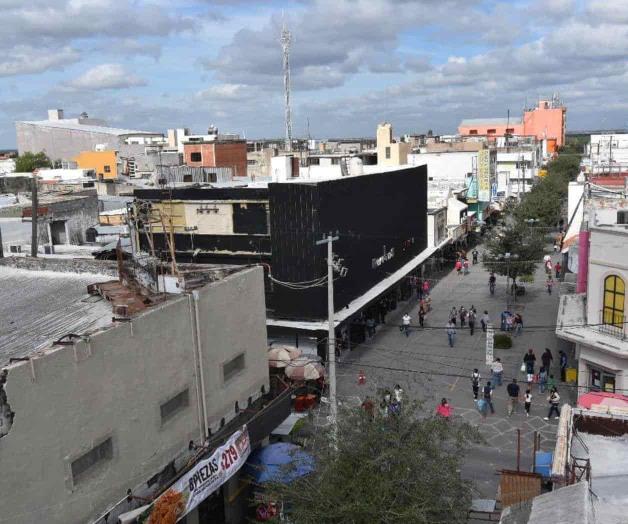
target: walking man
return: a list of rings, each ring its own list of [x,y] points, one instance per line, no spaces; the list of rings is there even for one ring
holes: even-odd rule
[[[485,310],[481,320],[482,331],[485,332],[487,331],[487,327],[490,322],[490,318],[487,310]]]
[[[502,386],[503,366],[500,358],[496,358],[492,364],[491,369],[492,376],[493,380],[493,384],[497,386]]]
[[[494,405],[493,407],[492,399],[493,389],[490,381],[487,381],[486,385],[483,388],[483,396],[484,400],[487,404],[491,410],[491,414],[495,414]]]
[[[557,417],[561,416],[560,415],[560,408],[559,410],[560,397],[556,389],[557,388],[553,388],[548,399],[549,400],[550,408],[548,414],[549,415],[543,419],[546,420],[550,420],[554,411]]]
[[[466,321],[467,317],[467,312],[464,306],[460,306],[459,311],[460,324],[461,328],[464,328],[465,326]]]
[[[553,359],[553,357],[552,353],[550,349],[546,347],[544,352],[541,357],[542,363],[545,370],[549,370]]]
[[[478,263],[478,259],[479,253],[476,248],[472,251],[472,255],[473,263],[474,265]]]
[[[471,308],[468,313],[468,323],[469,325],[470,335],[473,336],[475,327],[475,324],[477,313],[473,305],[472,304]]]
[[[456,325],[457,311],[455,307],[456,306],[453,306],[450,312],[450,316],[449,319],[454,325],[454,326]]]
[[[447,325],[446,328],[448,339],[449,345],[452,349],[454,347],[456,331],[455,326],[455,324],[450,320]]]
[[[560,378],[561,382],[565,382],[566,380],[567,357],[567,356],[564,351],[560,350],[559,352],[560,358]]]
[[[508,416],[511,416],[513,412],[516,412],[519,401],[520,388],[515,377],[512,381],[507,387],[508,399]]]
[[[405,333],[406,337],[409,337],[409,333],[411,317],[410,317],[407,312],[402,318],[402,329]]]
[[[534,373],[534,369],[536,358],[533,349],[530,348],[523,358],[523,362],[525,363],[526,371],[527,375],[533,375]]]
[[[478,397],[480,385],[480,380],[481,378],[479,372],[477,368],[476,367],[473,371],[471,379],[474,398],[474,400],[478,400]]]
[[[424,327],[425,311],[423,305],[424,304],[421,304],[418,314],[419,320],[419,324],[422,329]]]

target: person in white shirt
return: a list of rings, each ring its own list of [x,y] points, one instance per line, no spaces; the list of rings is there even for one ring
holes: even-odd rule
[[[393,393],[394,397],[397,402],[401,404],[401,403],[403,399],[403,390],[399,384],[396,384],[394,388]]]
[[[409,332],[411,319],[410,315],[406,313],[402,318],[402,323],[401,330],[406,333],[404,334],[408,337],[409,336]]]
[[[450,320],[446,326],[446,330],[448,338],[449,346],[453,348],[455,343],[455,337],[456,333],[455,324]]]
[[[501,362],[500,358],[496,358],[492,364],[491,368],[492,380],[494,385],[498,386],[502,385],[503,370],[503,366]]]
[[[526,416],[529,417],[532,399],[531,390],[527,389],[524,396],[524,409],[525,407]]]

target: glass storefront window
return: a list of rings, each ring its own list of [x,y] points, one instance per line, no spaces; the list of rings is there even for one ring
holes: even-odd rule
[[[607,372],[602,370],[596,369],[591,369],[590,371],[591,383],[591,390],[598,391],[603,391],[611,393],[615,393],[615,374]]]

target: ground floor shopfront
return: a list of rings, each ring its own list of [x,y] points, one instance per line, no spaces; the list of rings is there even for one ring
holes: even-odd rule
[[[391,275],[390,282],[383,282],[355,301],[355,305],[336,312],[336,356],[352,350],[369,338],[373,336],[380,326],[386,323],[388,315],[397,309],[399,303],[412,299],[428,298],[429,292],[440,278],[450,271],[457,252],[460,248],[460,244],[445,240],[437,248],[433,249],[410,267],[401,269],[396,275]],[[269,343],[283,343],[296,346],[306,353],[316,353],[324,362],[327,358],[327,322],[285,321],[269,319],[267,325]],[[427,292],[422,291],[427,282]]]
[[[576,356],[578,359],[578,379],[579,393],[583,393],[587,391],[602,391],[614,393],[615,392],[622,393],[628,390],[628,354],[624,355],[620,355],[610,354],[609,350],[583,344],[576,344]]]

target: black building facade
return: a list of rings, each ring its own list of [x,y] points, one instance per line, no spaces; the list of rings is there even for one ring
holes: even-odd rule
[[[421,166],[406,169],[318,182],[269,183],[270,222],[272,250],[271,263],[273,276],[280,281],[301,282],[310,281],[325,275],[327,271],[327,250],[325,245],[316,245],[316,241],[331,232],[341,237],[333,245],[338,267],[347,268],[346,276],[335,279],[335,307],[337,311],[343,308],[415,257],[427,247],[427,166]],[[296,290],[274,284],[270,304],[274,318],[302,320],[324,319],[327,315],[327,286]]]

